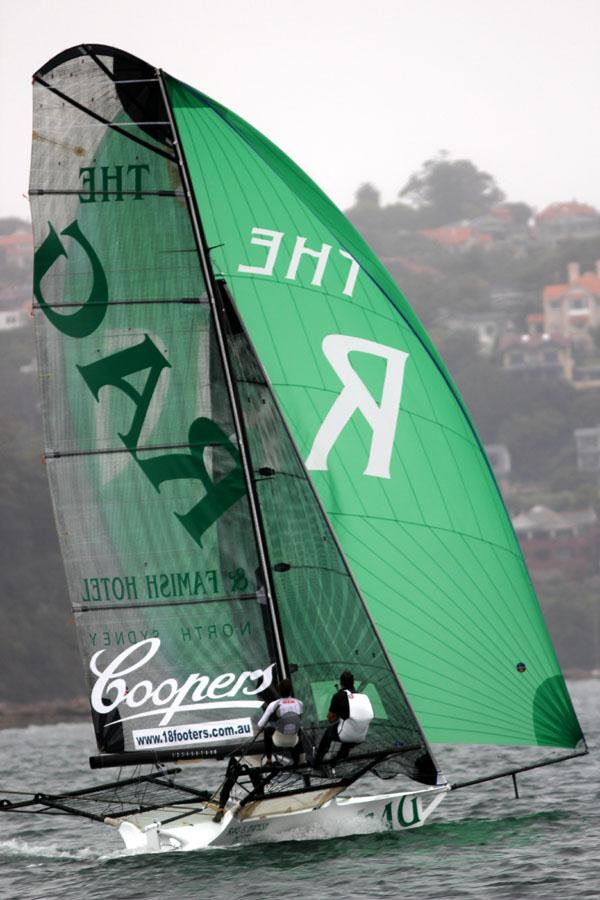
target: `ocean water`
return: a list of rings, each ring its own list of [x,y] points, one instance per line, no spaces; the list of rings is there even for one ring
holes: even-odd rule
[[[536,898],[568,900],[600,897],[600,680],[574,681],[569,687],[591,751],[589,756],[518,776],[520,799],[515,799],[510,778],[450,793],[422,830],[315,839],[187,853],[127,854],[115,829],[69,817],[0,814],[0,898],[30,900],[94,900],[158,900],[200,898],[242,900],[305,896],[319,900],[402,897],[411,900],[442,898]],[[93,749],[92,728],[82,723],[0,730],[1,798],[4,789],[60,789],[86,785],[99,777],[87,769],[87,757]],[[464,780],[530,759],[533,752],[455,747],[435,749],[451,781]],[[360,793],[381,793],[399,786],[372,778],[363,784]]]

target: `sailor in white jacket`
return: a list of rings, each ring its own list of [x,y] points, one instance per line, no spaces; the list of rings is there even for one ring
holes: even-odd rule
[[[265,752],[268,766],[272,761],[273,748],[290,749],[294,764],[298,763],[302,747],[300,739],[301,717],[303,710],[303,703],[292,696],[292,686],[289,679],[284,679],[279,684],[277,689],[280,697],[269,704],[257,724],[259,730],[264,729],[264,736]]]

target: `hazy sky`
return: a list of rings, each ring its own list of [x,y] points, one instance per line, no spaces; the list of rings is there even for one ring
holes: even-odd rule
[[[600,207],[600,130],[597,101],[600,82],[600,0],[310,0],[172,0],[158,3],[153,0],[0,0],[0,102],[1,116],[0,215],[29,216],[27,199],[31,108],[30,75],[60,50],[81,42],[112,44],[136,55],[203,90],[245,117],[291,155],[343,209],[352,203],[355,190],[362,181],[374,182],[388,203],[422,162],[444,147],[455,157],[467,157],[493,175],[510,200],[523,200],[539,208],[554,200],[580,199]]]

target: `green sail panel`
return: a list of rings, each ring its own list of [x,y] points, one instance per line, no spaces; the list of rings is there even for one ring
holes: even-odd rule
[[[255,484],[278,610],[294,692],[304,702],[303,729],[311,744],[316,747],[329,724],[327,717],[330,700],[342,670],[351,666],[358,689],[369,696],[375,716],[364,742],[359,745],[358,771],[364,766],[364,756],[402,748],[402,752],[388,760],[383,767],[387,775],[402,773],[423,783],[436,784],[438,774],[419,725],[404,694],[342,556],[304,468],[289,437],[272,394],[236,314],[233,303],[222,281],[218,285],[232,375],[236,384],[237,405],[242,418],[252,477]]]
[[[429,741],[574,747],[582,736],[511,524],[480,443],[461,398],[429,338],[393,281],[347,220],[295,164],[251,126],[214,101],[172,78],[166,83],[215,272],[223,275],[314,485],[394,665]]]
[[[258,555],[220,352],[156,71],[135,59],[106,48],[77,48],[52,61],[35,76],[31,192],[35,247],[35,320],[45,428],[46,461],[65,569],[100,752],[232,749],[253,735],[253,723],[277,674],[270,618],[257,588]]]

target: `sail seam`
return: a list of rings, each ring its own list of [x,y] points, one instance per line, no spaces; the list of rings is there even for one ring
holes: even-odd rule
[[[454,529],[425,522],[419,522],[386,517],[355,513],[349,513],[333,510],[329,513],[332,517],[359,518],[367,520],[392,522],[400,525],[414,527],[431,529],[473,539],[508,553],[514,557],[521,561],[521,554],[508,547],[505,547],[489,539],[470,534]]]
[[[469,727],[465,731],[477,731],[476,726],[488,725],[493,716],[489,708],[490,703],[496,704],[496,710],[505,709],[507,717],[504,721],[509,723],[509,737],[513,738],[513,723],[521,722],[523,729],[520,733],[524,738],[531,737],[530,720],[520,714],[516,715],[513,706],[506,706],[500,707],[497,702],[497,691],[492,684],[490,692],[478,694],[479,700],[485,700],[487,709],[484,717],[478,720],[474,719],[469,720]],[[446,661],[438,654],[432,652],[430,643],[422,646],[412,641],[407,641],[405,633],[401,634],[388,626],[384,626],[384,630],[395,637],[400,637],[418,652],[418,659],[421,670],[437,673],[438,670],[423,663],[423,658],[434,657],[443,663]],[[455,697],[457,701],[456,705],[446,702],[444,706],[448,707],[452,706],[464,713],[468,708],[474,712],[476,708],[469,704],[469,696],[445,685],[444,694]],[[437,699],[441,700],[442,695],[438,684],[423,680],[411,678],[410,680],[431,689]],[[461,688],[465,688],[457,679],[447,675],[445,680]],[[496,732],[506,737],[507,731],[506,726],[503,731]],[[452,718],[453,728],[456,717]],[[529,730],[525,730],[525,726],[529,726]],[[412,691],[413,695],[417,696],[416,692]]]
[[[534,628],[539,626],[540,620],[548,635],[547,627],[543,618],[539,604],[534,608],[538,610],[538,621],[536,624],[532,619],[532,610],[529,605],[525,606],[514,585],[511,577],[501,560],[497,558],[501,569],[505,574],[506,578],[512,589],[515,596],[519,596],[520,605],[528,619]],[[548,643],[555,669],[554,674],[561,671],[553,644],[550,639]],[[534,589],[526,566],[521,556],[518,557],[524,570],[531,591],[534,593]],[[495,553],[496,548],[492,547]]]
[[[482,574],[488,581],[491,589],[498,598],[499,603],[502,604],[502,608],[510,615],[513,621],[514,630],[511,628],[512,635],[515,646],[519,646],[518,635],[519,628],[514,609],[507,603],[505,598],[498,588],[487,569],[475,551],[470,545],[471,538],[461,535],[461,539],[463,543],[470,551],[473,562],[478,565]],[[512,589],[513,597],[517,598],[522,612],[529,618],[527,608],[528,604],[524,604],[519,592],[515,591],[514,586],[506,570],[497,558],[496,547],[492,545],[490,549],[500,568],[504,573],[506,578]],[[542,661],[538,655],[537,648],[534,652],[536,660],[540,665]],[[520,558],[520,554],[515,554],[517,562],[521,562]],[[471,579],[473,584],[476,583]],[[547,658],[544,662],[548,662]]]
[[[454,561],[464,576],[470,581],[476,590],[480,590],[479,587],[453,553],[449,546],[443,542],[436,528],[431,528],[430,530],[443,549]],[[443,566],[436,557],[427,550],[424,544],[418,544],[405,526],[399,523],[408,538],[417,545],[419,550],[424,553],[435,566],[440,567]],[[414,558],[408,561],[419,571],[432,586],[438,590],[442,590],[426,572],[423,568],[416,565]],[[388,537],[384,535],[369,521],[370,526],[375,531],[379,538],[384,540],[392,546],[391,542]],[[449,578],[459,595],[462,593],[460,586],[455,579]],[[484,539],[472,535],[469,539],[486,543]],[[467,544],[468,549],[474,559],[476,559],[476,555],[472,548]],[[452,601],[452,596],[445,591],[441,591]],[[456,535],[466,542],[465,534]],[[518,647],[518,641],[513,634],[514,645]],[[492,627],[491,621],[486,618],[487,624]],[[479,608],[473,604],[476,611]],[[447,571],[446,576],[450,577]]]
[[[353,298],[345,296],[343,300],[344,306],[349,307],[362,313],[368,313],[386,323],[393,323],[405,334],[409,337],[414,334],[405,319],[399,321],[398,317],[373,308],[369,305],[362,304]],[[254,275],[251,280],[255,284],[275,284],[282,289],[291,291],[292,287],[288,281],[277,277],[275,273],[273,275],[267,276]],[[237,281],[246,284],[249,280],[247,275],[233,271],[228,273],[223,272],[231,282]],[[328,300],[339,301],[339,296],[321,286],[319,293]],[[310,292],[307,287],[295,284],[293,288],[294,292]],[[313,286],[310,294],[317,289]]]
[[[417,565],[414,557],[410,558],[396,547],[397,551],[402,553],[403,557],[415,568],[434,589],[438,591],[452,603],[454,599],[450,593],[436,584],[426,570],[421,566]],[[433,555],[429,553],[423,544],[417,546],[429,559],[433,564],[440,567],[444,564],[437,562]],[[369,523],[370,527],[374,530],[378,537],[391,546],[393,546],[388,537],[375,528],[373,524]],[[457,562],[450,549],[444,544],[439,536],[434,532],[434,538],[439,542],[446,553]],[[462,594],[460,586],[455,579],[449,578],[450,582],[456,590],[459,596]],[[371,548],[368,549],[383,562],[385,562],[385,558],[378,554]],[[440,608],[432,596],[423,591],[430,601]],[[448,613],[446,614],[460,629],[460,623]],[[457,563],[465,576],[469,579],[469,575],[461,565]],[[479,635],[470,632],[476,643]],[[490,620],[486,618],[487,625],[491,628],[492,624]],[[471,601],[471,605],[477,610],[479,606]],[[414,538],[404,529],[410,539],[414,542]],[[477,591],[478,587],[472,579],[470,579]],[[412,584],[412,583],[405,574],[405,579]],[[416,584],[412,585],[419,590]],[[411,602],[405,598],[407,603]],[[497,661],[502,662],[501,658]]]
[[[485,665],[486,660],[479,652],[479,635],[462,625],[464,631],[469,635],[471,643],[469,652],[463,651],[457,651],[464,659],[467,664],[472,664],[474,657],[478,656]],[[408,586],[416,592],[417,596],[420,594],[425,597],[439,613],[443,608],[433,595],[429,593],[406,575],[404,575],[404,579]],[[456,639],[455,629],[460,630],[461,624],[451,612],[446,612],[446,625],[437,618],[431,617],[437,624],[442,626],[444,632]],[[403,621],[404,617],[400,616],[397,610],[384,601],[374,599],[375,603],[394,615],[396,621]],[[422,626],[423,633],[445,647],[449,646],[442,638]],[[421,611],[417,601],[410,599],[406,594],[402,596],[405,604],[417,612]],[[369,567],[363,564],[359,567],[368,573],[376,580],[387,585],[384,579],[379,576]],[[502,661],[501,657],[496,657],[497,673],[502,674]],[[373,556],[380,561],[385,562],[384,557],[376,552],[373,548],[369,548]],[[413,562],[413,566],[427,579],[425,572]],[[510,684],[504,672],[502,677],[505,684]],[[453,600],[446,591],[441,592],[449,600]],[[483,676],[480,671],[479,677],[481,681]],[[388,625],[388,631],[394,631]],[[430,647],[428,652],[432,652]]]
[[[472,699],[449,686],[445,686],[443,696],[452,700],[444,699],[444,709],[461,711],[464,715],[467,710],[475,717],[467,720],[453,715],[451,721],[466,722],[468,727],[459,726],[466,733],[473,731],[477,732],[477,728],[483,726],[487,727],[489,716],[494,715],[490,711],[492,705],[496,704],[496,709],[500,708],[496,703],[497,693],[492,690],[492,694],[479,695],[480,699],[485,699],[486,706],[484,711],[472,705]],[[411,687],[417,684],[421,690],[426,688],[432,691],[425,695],[415,690],[411,691],[416,695],[425,696],[428,701],[435,697],[436,701],[441,702],[442,695],[438,686],[420,677],[410,676]],[[528,726],[528,731],[518,731],[522,737],[531,739],[531,721],[521,715],[515,716],[514,709],[511,705],[508,709],[508,720],[510,727],[509,739],[513,739],[513,721]],[[419,653],[419,662],[421,662],[424,652],[428,653],[428,647],[422,647],[411,641],[410,646],[415,648]],[[462,686],[456,679],[448,677],[448,683],[452,682],[458,686]],[[421,663],[421,669],[435,672],[435,669],[427,669]],[[396,635],[393,629],[385,629],[392,634]],[[439,724],[431,727],[436,728],[443,727]],[[506,728],[503,734],[506,738]]]
[[[449,424],[441,422],[424,414],[402,407],[402,413],[410,417],[430,424],[438,427],[442,430],[447,432],[464,442],[470,447],[478,446],[473,443],[471,434],[462,433]],[[317,385],[308,385],[296,383],[278,381],[274,380],[271,386],[281,389],[285,389],[290,388],[296,390],[304,390],[308,392],[319,392],[337,397],[340,393],[335,389]]]

